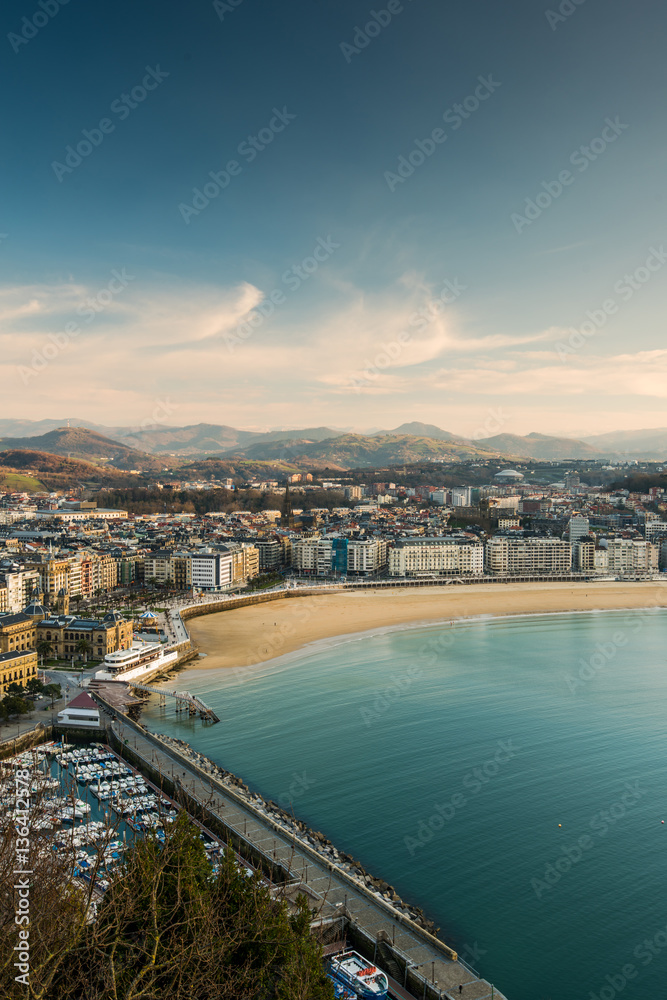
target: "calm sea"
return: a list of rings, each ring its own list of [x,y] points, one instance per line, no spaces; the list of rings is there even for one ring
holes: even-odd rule
[[[667,998],[667,823],[667,612],[649,611],[533,616],[387,631],[334,641],[247,671],[188,671],[180,679],[213,706],[223,721],[214,727],[180,720],[151,704],[142,717],[151,729],[182,737],[264,795],[286,806],[395,887],[402,897],[421,906],[468,962],[513,1000],[598,1000]]]

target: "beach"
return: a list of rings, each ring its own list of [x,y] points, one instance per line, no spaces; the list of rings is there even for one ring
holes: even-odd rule
[[[187,619],[187,627],[205,657],[197,663],[197,669],[239,668],[296,651],[309,644],[334,637],[403,625],[422,624],[483,616],[502,616],[580,611],[658,608],[667,606],[667,588],[657,580],[644,582],[518,583],[344,591],[278,600]]]

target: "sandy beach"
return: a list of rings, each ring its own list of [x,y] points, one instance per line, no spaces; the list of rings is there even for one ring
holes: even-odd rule
[[[206,657],[197,662],[196,669],[237,668],[264,661],[295,651],[308,644],[336,636],[407,624],[428,623],[487,615],[498,616],[572,611],[659,608],[667,606],[667,587],[657,582],[554,583],[539,584],[518,583],[435,587],[430,588],[347,591],[275,601],[189,619],[186,626]]]

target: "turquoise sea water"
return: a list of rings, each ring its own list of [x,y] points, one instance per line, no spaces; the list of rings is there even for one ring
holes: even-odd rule
[[[421,906],[468,962],[513,1000],[598,1000],[667,998],[667,612],[651,611],[532,616],[405,629],[345,638],[245,671],[187,671],[180,680],[214,707],[223,722],[213,727],[178,720],[151,704],[142,717],[149,728],[182,737],[264,795],[286,806],[395,887],[402,897]]]

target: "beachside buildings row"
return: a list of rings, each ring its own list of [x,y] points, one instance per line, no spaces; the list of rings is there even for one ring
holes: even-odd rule
[[[550,537],[515,537],[511,534],[493,536],[484,542],[473,535],[453,534],[440,537],[415,537],[398,539],[390,546],[383,538],[354,541],[342,537],[298,539],[292,543],[292,568],[296,573],[307,576],[355,575],[364,576],[379,573],[386,568],[388,576],[411,578],[465,575],[566,575],[577,569],[582,572],[645,575],[658,572],[659,551],[657,546],[647,541],[618,538],[608,540],[606,547],[599,546],[587,536],[574,542]]]

